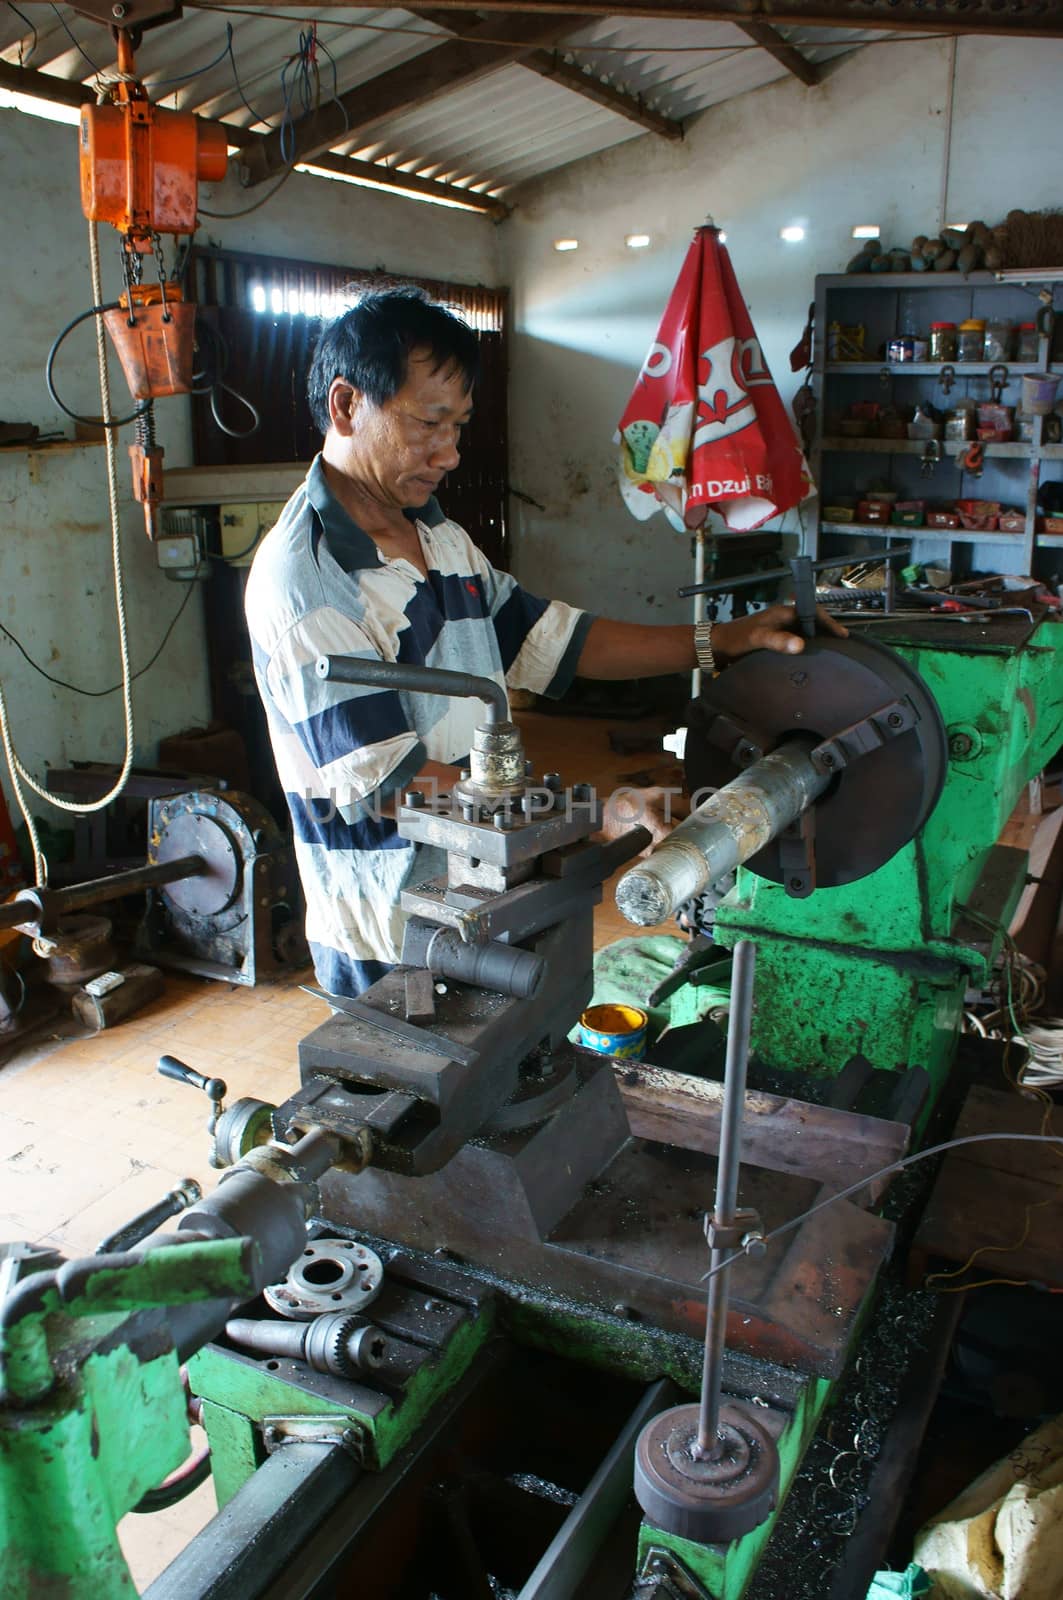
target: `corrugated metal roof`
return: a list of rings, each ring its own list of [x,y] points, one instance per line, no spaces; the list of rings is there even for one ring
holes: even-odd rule
[[[557,83],[512,64],[333,146],[334,151],[481,192],[503,194],[524,181],[643,134],[637,124]],[[168,103],[247,127],[275,126],[304,109],[289,62],[298,52],[300,31],[312,25],[265,9],[227,14],[191,8],[179,21],[145,32],[137,67]],[[567,37],[558,53],[614,87],[642,97],[649,107],[677,121],[786,75],[786,69],[730,23],[624,17],[598,19]],[[401,9],[361,10],[340,7],[317,17],[321,100],[354,87],[430,49],[447,33]],[[65,6],[34,5],[27,15],[38,31],[35,41],[9,6],[0,7],[0,56],[23,64],[68,79],[92,82],[95,69],[114,66],[111,32]],[[881,36],[864,29],[782,28],[780,34],[815,63]],[[233,60],[225,49],[227,23],[233,27]]]

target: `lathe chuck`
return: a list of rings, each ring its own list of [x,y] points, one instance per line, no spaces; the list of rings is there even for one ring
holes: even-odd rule
[[[745,656],[712,681],[690,710],[685,759],[688,789],[696,801],[733,780],[737,773],[796,736],[809,735],[818,743],[832,741],[837,751],[834,778],[816,804],[816,886],[822,889],[846,884],[876,871],[910,840],[932,810],[941,791],[948,761],[947,735],[935,700],[920,675],[897,653],[867,638],[823,638],[810,641],[799,657],[763,650]],[[746,861],[749,868],[763,878],[783,883],[786,841],[776,837]],[[903,729],[894,735],[889,722],[903,716]]]

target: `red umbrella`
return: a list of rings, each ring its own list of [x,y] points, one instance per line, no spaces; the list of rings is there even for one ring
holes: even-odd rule
[[[717,511],[731,531],[749,531],[807,498],[813,487],[802,450],[766,364],[726,250],[712,225],[697,229],[656,336],[619,425],[619,481],[626,504],[641,521],[663,506],[673,524],[692,529],[702,526],[710,510]]]

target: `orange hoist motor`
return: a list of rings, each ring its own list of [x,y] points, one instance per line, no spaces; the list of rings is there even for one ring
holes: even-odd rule
[[[198,182],[223,180],[227,165],[227,146],[224,131],[187,113],[162,109],[150,103],[140,85],[120,84],[118,88],[132,91],[117,103],[82,106],[80,126],[81,195],[84,213],[90,220],[111,223],[140,251],[150,250],[152,234],[191,234],[196,226]]]
[[[162,234],[193,234],[197,221],[198,183],[224,179],[227,165],[227,143],[223,130],[188,113],[162,109],[151,103],[143,85],[134,77],[132,44],[127,31],[118,30],[118,66],[124,76],[112,86],[110,101],[82,106],[79,134],[82,209],[89,221],[110,223],[123,236],[123,265],[126,285],[117,309],[105,313],[105,324],[117,351],[132,396],[145,403],[137,419],[137,443],[130,446],[135,497],[144,504],[146,529],[153,540],[158,534],[155,510],[162,497],[162,450],[155,445],[152,401],[192,390],[195,307],[185,301],[180,285],[164,278],[159,251]],[[144,257],[154,255],[160,276],[158,286],[141,284]]]

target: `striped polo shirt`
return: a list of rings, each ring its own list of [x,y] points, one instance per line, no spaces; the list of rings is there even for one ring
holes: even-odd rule
[[[434,499],[409,516],[417,528],[427,568],[426,578],[406,559],[383,559],[375,542],[350,518],[328,488],[320,454],[255,555],[244,598],[254,665],[279,775],[291,814],[295,851],[307,905],[306,931],[320,985],[333,994],[357,995],[397,961],[402,935],[401,891],[445,870],[441,851],[400,839],[394,820],[380,815],[380,805],[431,760],[459,765],[471,747],[473,730],[484,714],[481,701],[346,685],[317,678],[314,663],[321,654],[341,654],[465,671],[556,698],[563,694],[573,677],[592,617],[563,603],[539,599],[489,563],[462,528],[445,517]]]

